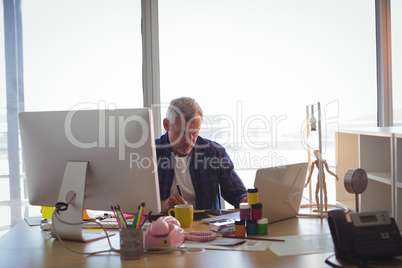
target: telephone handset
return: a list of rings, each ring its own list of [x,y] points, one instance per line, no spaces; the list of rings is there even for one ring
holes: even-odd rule
[[[371,260],[388,258],[402,254],[402,237],[394,219],[390,218],[387,211],[356,213],[350,214],[351,222],[347,221],[345,213],[341,210],[333,210],[328,212],[328,221],[335,249],[336,257],[344,261],[355,260]]]
[[[145,248],[154,247],[179,247],[183,242],[185,238],[185,234],[184,229],[180,227],[180,222],[171,216],[161,216],[149,226],[145,234],[144,246]]]

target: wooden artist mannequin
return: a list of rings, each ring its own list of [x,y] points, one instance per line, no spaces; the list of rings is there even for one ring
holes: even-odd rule
[[[319,171],[319,150],[314,150],[314,154],[317,160],[313,161],[311,167],[305,187],[307,187],[310,182],[313,171],[315,166],[316,166]],[[325,174],[324,169],[322,173],[323,183],[324,203],[324,211],[327,212],[328,202],[327,194],[327,190],[325,178]],[[317,181],[315,195],[317,207],[317,210],[314,210],[314,212],[320,211],[319,189],[319,172],[317,176]],[[339,178],[336,174],[329,170],[329,168],[326,160],[322,159],[322,164],[325,168],[329,174],[330,174],[335,177],[338,182]]]

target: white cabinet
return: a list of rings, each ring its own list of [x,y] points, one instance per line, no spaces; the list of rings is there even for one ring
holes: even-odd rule
[[[349,168],[361,168],[366,171],[369,179],[367,189],[360,197],[361,211],[387,210],[397,221],[400,229],[402,229],[402,142],[402,127],[384,127],[380,128],[367,128],[348,130],[342,130],[336,133],[336,157],[337,161],[336,172],[340,179],[336,186],[336,198],[338,203],[345,205],[351,209],[355,209],[355,195],[346,192],[343,182],[344,175]]]

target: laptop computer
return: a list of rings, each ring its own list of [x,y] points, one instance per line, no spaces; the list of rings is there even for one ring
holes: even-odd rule
[[[308,163],[306,161],[305,163],[301,163],[286,165],[278,167],[274,167],[259,169],[257,170],[254,185],[254,187],[258,188],[259,196],[259,202],[263,204],[262,211],[263,218],[268,218],[268,222],[270,223],[294,217],[297,215],[300,207],[308,167]]]

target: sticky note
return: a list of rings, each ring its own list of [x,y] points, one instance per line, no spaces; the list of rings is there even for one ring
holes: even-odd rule
[[[41,208],[42,214],[42,218],[47,219],[52,219],[52,215],[54,210],[54,207],[50,207],[42,206]]]
[[[87,210],[83,210],[83,219],[85,220],[89,220],[90,218],[87,212]]]

